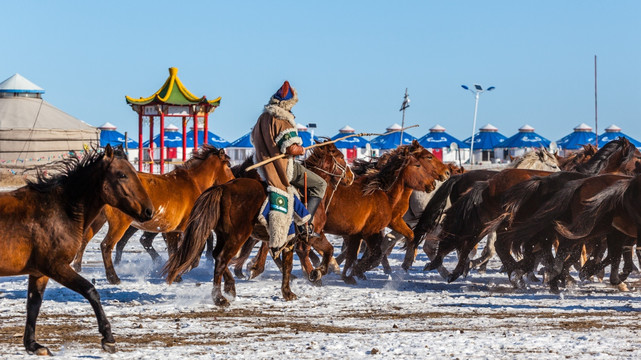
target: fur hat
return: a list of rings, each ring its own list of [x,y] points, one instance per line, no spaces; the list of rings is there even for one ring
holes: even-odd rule
[[[285,81],[283,84],[270,99],[269,105],[275,105],[288,111],[290,111],[293,107],[298,101],[297,93],[295,89],[291,87],[288,81]]]

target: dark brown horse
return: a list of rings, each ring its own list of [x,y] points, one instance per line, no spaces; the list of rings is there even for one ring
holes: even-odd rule
[[[114,246],[123,236],[130,225],[145,231],[166,233],[168,242],[168,252],[172,251],[178,242],[181,234],[187,225],[187,220],[195,201],[203,191],[213,185],[225,183],[233,178],[228,157],[223,150],[210,145],[204,146],[184,164],[165,174],[160,175],[144,173],[138,173],[139,178],[150,196],[154,205],[157,210],[151,220],[144,222],[137,221],[130,216],[116,209],[107,206],[104,210],[104,215],[92,224],[93,229],[100,229],[104,224],[105,219],[110,229],[100,245],[107,278],[111,284],[118,284],[120,280],[114,269],[111,255]],[[89,233],[85,238],[84,245],[74,261],[77,267],[81,263],[84,247],[91,238]]]
[[[27,352],[42,355],[51,354],[47,348],[37,343],[35,339],[36,322],[47,283],[50,278],[85,297],[90,303],[97,317],[99,330],[103,337],[101,342],[104,350],[112,353],[116,350],[110,324],[103,311],[98,293],[93,285],[74,271],[69,265],[81,245],[83,234],[106,203],[117,208],[139,221],[146,221],[152,217],[153,206],[133,167],[124,157],[116,155],[108,145],[103,153],[93,152],[80,159],[72,157],[59,163],[60,174],[47,178],[39,174],[37,181],[11,192],[0,193],[0,223],[2,227],[0,253],[0,276],[29,275],[27,302],[27,320],[23,340]]]
[[[252,178],[238,178],[227,183],[209,188],[197,199],[189,219],[187,227],[175,253],[171,254],[169,260],[164,269],[169,283],[181,274],[189,270],[198,259],[204,247],[206,238],[213,229],[216,233],[216,246],[213,253],[215,259],[213,299],[215,304],[225,306],[230,304],[221,291],[221,281],[224,276],[226,293],[235,296],[235,281],[228,267],[229,262],[237,253],[250,236],[265,241],[269,241],[267,230],[257,219],[261,207],[267,195],[264,184]],[[323,160],[318,162],[320,169],[340,178],[340,182],[351,183],[353,176],[348,170],[342,154],[332,144],[313,149],[312,156]],[[292,267],[293,253],[292,249],[287,248],[282,252],[283,278],[281,289],[283,296],[286,300],[294,300],[297,296],[291,291],[289,283]],[[319,216],[314,216],[315,227]]]
[[[555,219],[552,212],[543,209],[555,207],[554,200],[550,200],[559,191],[569,191],[568,184],[575,180],[585,178],[592,174],[612,172],[632,175],[638,171],[637,167],[641,157],[641,153],[625,139],[618,139],[608,143],[585,162],[576,164],[574,170],[582,172],[578,173],[565,172],[542,178],[534,178],[515,186],[505,194],[502,205],[508,215],[506,221],[500,220],[487,226],[499,228],[499,234],[508,231],[507,236],[499,236],[497,243],[497,252],[509,274],[516,266],[519,270],[517,276],[513,279],[514,285],[522,286],[520,274],[534,270],[535,263],[533,253],[534,249],[547,253],[546,258],[553,260],[549,244],[557,237],[551,222]],[[546,226],[539,226],[533,233],[523,230],[534,222],[530,221],[537,212],[545,219]],[[525,251],[524,257],[517,266],[515,261],[510,254],[511,249],[517,252]]]

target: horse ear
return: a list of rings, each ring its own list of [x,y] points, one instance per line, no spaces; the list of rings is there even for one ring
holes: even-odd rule
[[[105,156],[107,156],[108,158],[112,158],[114,156],[114,152],[112,147],[108,144],[105,148],[105,152],[104,150]]]
[[[226,154],[224,149],[219,149],[218,154],[218,156],[222,159],[226,158]]]

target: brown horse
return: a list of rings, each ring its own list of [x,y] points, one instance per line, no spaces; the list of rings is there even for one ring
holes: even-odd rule
[[[550,249],[551,245],[547,242],[557,238],[550,221],[555,220],[554,213],[543,209],[556,208],[555,200],[551,200],[560,191],[568,191],[568,184],[576,180],[585,178],[594,174],[611,172],[632,175],[639,172],[638,165],[641,159],[641,153],[625,139],[621,138],[608,143],[595,154],[587,157],[587,161],[575,164],[574,170],[581,173],[564,172],[541,178],[536,177],[520,184],[507,191],[504,197],[502,206],[507,214],[506,221],[499,220],[487,226],[500,229],[499,233],[505,233],[505,237],[500,234],[497,243],[497,252],[509,274],[515,267],[519,269],[518,276],[511,280],[518,286],[522,286],[520,274],[534,270],[535,263],[533,257],[534,248],[547,253],[546,258],[553,260]],[[548,225],[537,227],[533,233],[524,229],[533,224],[532,219],[536,213],[549,220],[543,221]],[[524,258],[517,264],[510,254],[511,249],[517,252],[525,251]]]
[[[187,227],[176,251],[171,255],[164,269],[169,283],[181,274],[189,270],[199,258],[208,235],[213,229],[216,233],[216,246],[213,253],[215,262],[212,296],[215,304],[222,306],[230,305],[220,289],[223,276],[225,281],[225,292],[235,297],[235,281],[228,267],[229,262],[237,253],[250,236],[265,241],[269,241],[267,230],[257,219],[261,207],[267,195],[264,184],[252,178],[238,178],[227,183],[209,188],[198,198],[190,215]],[[353,174],[349,170],[342,155],[332,143],[313,149],[311,158],[318,158],[318,167],[340,182],[350,184],[353,180]],[[290,289],[289,281],[291,274],[293,255],[292,249],[286,248],[282,253],[283,279],[281,289],[283,296],[286,300],[293,300],[297,297]],[[315,227],[319,218],[315,215],[314,220]],[[323,201],[330,195],[328,191]],[[326,253],[331,259],[331,251]]]
[[[92,225],[92,229],[99,229],[104,225],[105,219],[110,229],[100,245],[107,278],[111,284],[118,284],[120,280],[114,269],[111,255],[113,248],[130,226],[146,231],[167,233],[168,251],[171,252],[179,240],[181,233],[187,225],[187,220],[195,201],[203,191],[213,185],[227,182],[233,178],[228,157],[223,150],[210,145],[203,145],[199,152],[195,153],[190,160],[168,173],[161,175],[138,173],[139,178],[150,196],[154,205],[157,210],[152,219],[144,222],[137,221],[130,216],[112,207],[104,207],[104,217],[97,219]],[[82,260],[82,254],[86,245],[91,238],[91,233],[84,238],[84,245],[73,263],[79,265]]]
[[[23,340],[27,352],[42,355],[51,355],[50,351],[35,341],[36,321],[49,278],[84,296],[90,303],[97,317],[99,330],[103,337],[101,342],[104,350],[112,353],[116,350],[111,328],[100,303],[99,294],[91,283],[79,275],[69,266],[82,242],[82,235],[106,203],[141,221],[151,219],[153,212],[153,206],[132,165],[120,154],[115,154],[111,147],[107,146],[104,153],[92,152],[80,160],[74,156],[59,162],[60,174],[47,178],[38,173],[38,180],[12,192],[0,193],[0,224],[2,228],[0,254],[0,276],[29,275],[27,302],[27,320]]]

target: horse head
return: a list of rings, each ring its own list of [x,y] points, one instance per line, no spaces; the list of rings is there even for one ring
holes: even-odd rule
[[[431,173],[431,169],[427,169],[413,154],[409,147],[399,147],[393,154],[386,163],[379,171],[378,176],[382,189],[386,191],[390,189],[394,184],[401,183],[406,187],[415,190],[430,192],[435,189],[435,180]]]
[[[337,149],[335,145],[333,143],[313,148],[310,156],[304,162],[306,167],[321,173],[320,175],[324,174],[328,176],[333,183],[332,186],[336,187],[339,183],[348,186],[352,184],[354,180],[354,174],[346,162],[343,153]]]
[[[114,150],[108,144],[103,153],[97,159],[100,165],[102,172],[102,184],[96,189],[99,191],[101,199],[107,204],[120,210],[137,220],[143,222],[151,219],[153,215],[154,209],[152,202],[149,196],[138,177],[135,169],[122,153]],[[96,155],[86,155],[89,157]]]
[[[199,188],[203,190],[212,186],[225,183],[235,178],[231,170],[230,157],[225,153],[224,149],[219,149],[211,145],[203,144],[198,151],[194,152],[189,160],[183,164],[183,168],[186,169],[192,179],[197,183]]]
[[[445,181],[450,177],[451,173],[450,167],[445,164],[428,150],[421,145],[419,143],[417,140],[413,140],[409,146],[409,150],[416,159],[420,161],[423,166],[430,171],[431,176],[436,179],[441,181]]]
[[[518,158],[512,163],[511,168],[538,170],[556,172],[560,171],[559,159],[552,154],[543,148],[542,148],[529,152]]]

